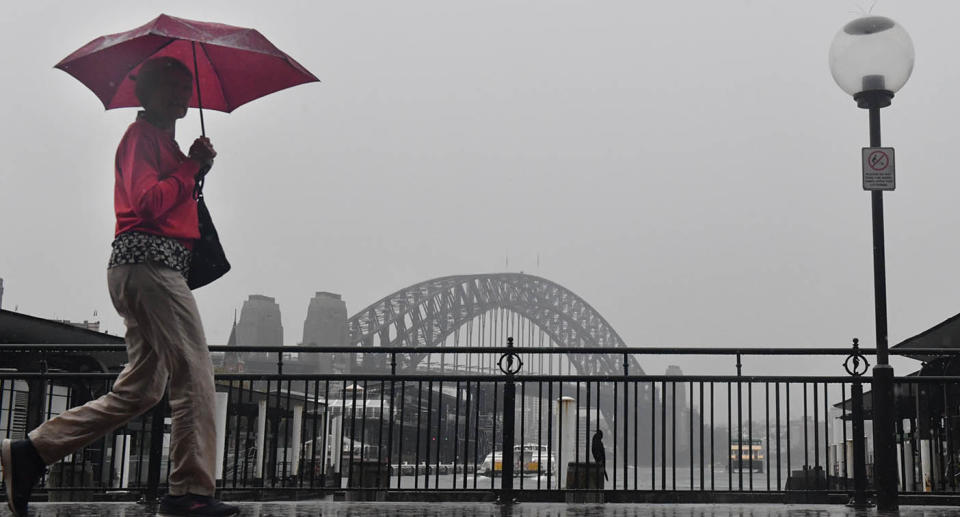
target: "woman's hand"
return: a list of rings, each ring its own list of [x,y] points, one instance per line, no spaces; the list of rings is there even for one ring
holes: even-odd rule
[[[190,158],[200,163],[203,168],[209,169],[212,165],[213,161],[217,154],[208,138],[204,137],[201,137],[196,139],[190,148],[188,155]]]

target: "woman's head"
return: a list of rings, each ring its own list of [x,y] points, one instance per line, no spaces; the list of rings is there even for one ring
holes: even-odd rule
[[[177,59],[170,57],[162,57],[149,60],[143,64],[135,78],[135,93],[141,104],[151,116],[165,122],[173,122],[185,116],[192,94],[193,77],[190,69]]]

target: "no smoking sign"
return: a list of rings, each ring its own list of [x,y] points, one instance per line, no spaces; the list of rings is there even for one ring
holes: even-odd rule
[[[881,191],[891,191],[895,190],[895,171],[894,148],[862,148],[862,157],[863,189],[870,191],[878,190]]]

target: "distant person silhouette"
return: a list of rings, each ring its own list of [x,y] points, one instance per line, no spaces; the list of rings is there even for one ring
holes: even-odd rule
[[[593,457],[595,461],[600,464],[603,471],[605,480],[609,480],[605,466],[605,452],[602,440],[603,435],[601,431],[598,429],[593,436],[591,447]]]

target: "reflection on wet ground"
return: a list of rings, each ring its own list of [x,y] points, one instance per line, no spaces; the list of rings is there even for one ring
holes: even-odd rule
[[[952,517],[960,515],[960,507],[903,507],[897,514],[883,514],[873,510],[854,510],[843,506],[829,505],[726,505],[588,504],[527,503],[506,507],[485,503],[379,503],[357,502],[300,501],[296,502],[243,502],[237,504],[242,508],[241,517],[308,517],[321,516],[344,517],[404,517],[408,516],[441,517],[666,517],[867,517],[886,515],[898,515],[904,517]],[[31,507],[31,517],[137,517],[158,515],[144,506],[133,503],[33,503]],[[0,516],[10,516],[4,504]]]

